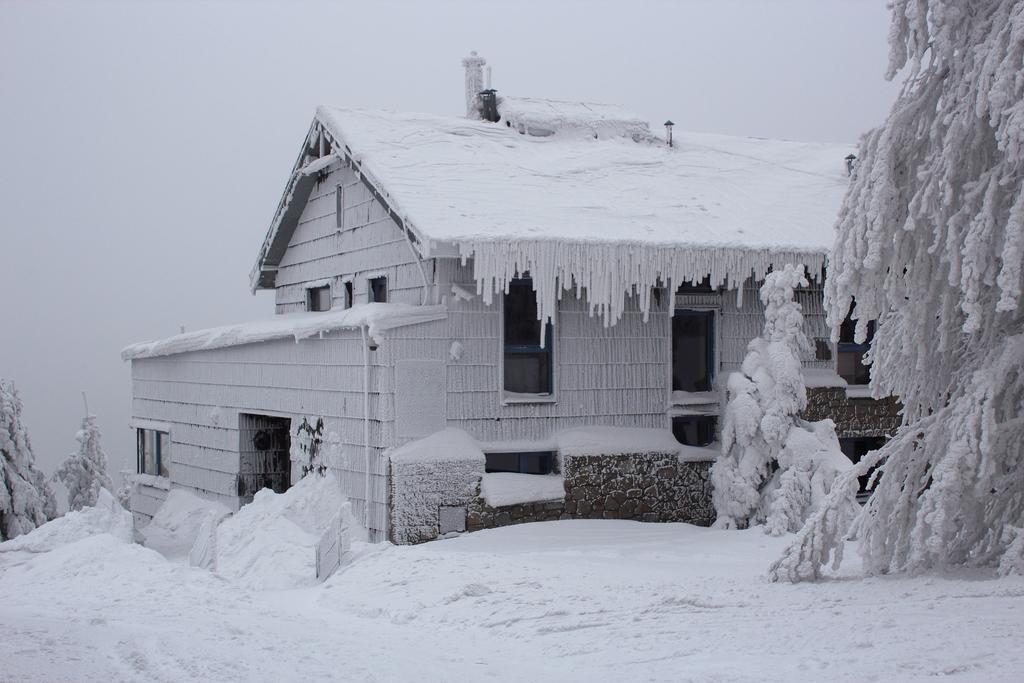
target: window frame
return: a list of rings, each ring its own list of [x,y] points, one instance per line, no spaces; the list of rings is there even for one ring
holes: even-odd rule
[[[675,301],[670,313],[670,328],[668,336],[668,347],[670,363],[668,378],[668,390],[670,398],[669,404],[672,405],[671,397],[674,392],[675,358],[674,348],[675,338],[673,327],[675,317],[680,314],[701,314],[710,315],[711,319],[710,339],[708,341],[709,389],[701,392],[687,392],[683,390],[677,390],[692,395],[705,395],[717,402],[717,396],[716,383],[719,375],[720,349],[720,339],[719,328],[721,324],[721,306],[694,304],[681,307]]]
[[[388,282],[388,278],[386,274],[378,274],[380,275],[368,276],[366,280],[367,303],[387,303],[389,300],[389,296],[390,292]],[[384,296],[383,300],[376,299],[374,292],[373,283],[376,281],[383,281],[384,289]]]
[[[555,320],[545,323],[544,334],[544,345],[537,344],[525,345],[510,345],[506,343],[506,328],[505,319],[506,295],[502,294],[499,314],[501,327],[499,359],[499,396],[503,405],[527,404],[552,404],[557,402],[557,379],[556,364],[557,360],[556,345]],[[505,377],[506,355],[533,354],[539,352],[548,354],[548,376],[547,381],[549,389],[547,393],[539,392],[535,395],[510,392],[505,388]],[[511,279],[509,284],[519,286],[529,285],[536,297],[536,292],[532,286],[532,278],[527,275]]]
[[[171,447],[170,431],[145,427],[136,427],[137,452],[136,473],[170,479],[170,471]],[[154,453],[153,458],[155,472],[147,472],[145,466],[146,433],[153,434]],[[166,444],[166,453],[164,453],[164,444]]]
[[[306,287],[306,310],[309,312],[323,312],[330,311],[333,306],[333,293],[330,284]],[[327,308],[314,308],[313,303],[317,300],[317,293],[326,290],[327,300]]]

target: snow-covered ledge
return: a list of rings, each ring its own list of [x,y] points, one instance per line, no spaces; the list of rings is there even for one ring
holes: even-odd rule
[[[171,490],[171,482],[169,477],[158,476],[147,474],[136,473],[127,475],[126,479],[133,485],[140,485],[160,489],[167,491]]]

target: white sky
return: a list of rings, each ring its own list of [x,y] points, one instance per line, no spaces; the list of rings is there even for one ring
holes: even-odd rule
[[[317,103],[461,114],[464,108],[461,58],[474,48],[493,66],[493,86],[508,94],[614,102],[661,122],[670,117],[680,129],[803,140],[852,141],[882,120],[896,94],[896,84],[884,82],[888,14],[882,1],[824,0],[628,2],[476,1],[301,3],[32,3],[0,1],[0,289],[6,300],[0,322],[0,376],[16,380],[25,404],[25,417],[38,461],[48,474],[73,448],[82,412],[80,391],[88,391],[91,411],[98,415],[113,470],[134,466],[134,438],[129,429],[131,379],[118,351],[130,342],[172,335],[183,324],[192,329],[272,315],[272,295],[250,296],[247,277]]]

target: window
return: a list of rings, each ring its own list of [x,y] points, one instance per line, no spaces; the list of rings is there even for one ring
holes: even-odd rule
[[[672,391],[707,392],[713,390],[714,372],[714,310],[676,310],[672,320]]]
[[[552,451],[542,451],[540,452],[524,452],[490,453],[485,454],[486,461],[485,466],[485,472],[508,472],[530,474],[548,474],[552,472],[554,459]]]
[[[884,437],[852,437],[839,439],[841,450],[853,463],[857,463],[869,452],[881,448],[888,440]],[[864,502],[870,494],[867,485],[876,468],[872,468],[868,473],[863,476],[859,477],[858,501]]]
[[[343,186],[339,185],[336,188],[336,226],[339,230],[344,228],[344,190]]]
[[[706,293],[713,293],[716,291],[710,284],[710,277],[706,276],[703,280],[695,283],[690,281],[683,282],[678,288],[676,293],[679,294]]]
[[[387,278],[383,276],[368,279],[368,297],[370,302],[377,302],[382,303],[387,302],[387,297],[388,293],[387,286]]]
[[[137,429],[137,473],[165,477],[169,476],[168,466],[170,461],[170,441],[168,433],[150,429]]]
[[[677,441],[684,445],[701,447],[706,446],[715,441],[717,434],[717,416],[693,415],[691,416],[677,416],[672,419],[672,432]]]
[[[346,309],[351,308],[353,304],[353,283],[350,281],[346,281],[344,284],[344,305]]]
[[[329,286],[321,286],[307,289],[307,311],[328,311],[331,307],[331,291]]]
[[[867,327],[867,334],[864,343],[855,343],[855,335],[856,321],[852,317],[854,306],[843,322],[840,329],[840,338],[837,348],[837,372],[849,385],[863,385],[868,383],[870,379],[870,367],[863,364],[863,358],[868,349],[875,332],[875,321],[869,321]]]
[[[509,292],[504,297],[503,326],[504,332],[504,372],[503,387],[506,394],[516,394],[530,396],[549,396],[553,394],[553,357],[552,349],[553,327],[551,323],[543,324],[538,320],[536,296],[530,278],[519,278],[512,281],[509,286]]]

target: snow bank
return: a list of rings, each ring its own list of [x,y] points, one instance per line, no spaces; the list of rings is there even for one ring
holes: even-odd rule
[[[537,502],[560,501],[565,498],[564,478],[560,475],[543,475],[498,472],[484,474],[482,478],[480,492],[487,505],[491,507],[499,507]]]
[[[232,513],[227,507],[220,503],[205,500],[183,489],[175,488],[169,492],[164,502],[157,510],[150,523],[140,533],[143,538],[143,544],[170,558],[186,557],[194,545],[202,527],[208,520],[215,525]]]
[[[625,428],[601,426],[588,427],[566,430],[558,433],[555,439],[560,456],[587,455],[617,455],[633,453],[659,452],[664,453],[678,453],[681,446],[668,429]]]
[[[314,313],[299,313],[278,315],[268,319],[184,333],[160,340],[137,343],[122,349],[122,360],[161,356],[192,351],[213,349],[292,337],[297,341],[337,329],[368,327],[369,336],[377,338],[382,332],[404,326],[444,319],[447,314],[444,306],[416,306],[394,303],[370,303],[356,305],[348,309]]]
[[[25,534],[0,544],[0,552],[21,551],[36,553],[44,553],[91,536],[102,534],[108,534],[126,543],[133,542],[133,523],[131,513],[124,509],[107,489],[101,489],[95,506],[68,512],[63,516],[48,522]]]
[[[313,584],[317,578],[317,544],[341,514],[349,524],[351,514],[335,477],[330,473],[325,476],[308,475],[281,495],[264,488],[256,493],[253,501],[222,522],[216,529],[213,566],[218,574],[254,589],[281,589]]]

